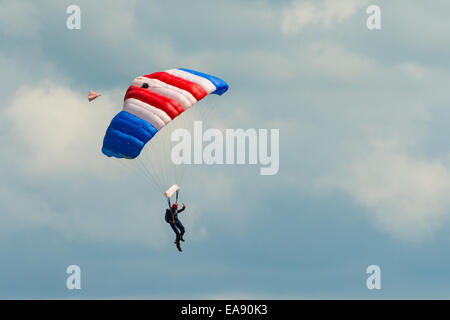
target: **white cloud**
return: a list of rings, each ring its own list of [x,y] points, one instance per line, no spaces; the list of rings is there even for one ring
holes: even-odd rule
[[[338,23],[340,23],[352,16],[360,8],[365,5],[368,1],[364,0],[343,0],[337,1],[333,0],[309,1],[295,0],[290,7],[285,10],[282,25],[282,31],[286,34],[297,32],[309,24],[320,24],[328,29]]]
[[[11,128],[11,136],[2,138],[9,140],[11,160],[21,167],[28,175],[49,175],[98,174],[104,174],[105,162],[101,155],[101,147],[104,134],[110,120],[120,107],[120,99],[110,98],[115,95],[107,93],[90,104],[86,96],[62,86],[48,81],[43,81],[31,86],[23,86],[15,92],[7,108],[2,109],[2,116],[7,122]]]
[[[319,74],[322,79],[326,78],[335,79],[342,81],[357,81],[363,78],[370,76],[376,75],[380,67],[376,62],[367,57],[348,50],[339,44],[327,42],[314,42],[304,49],[304,53],[302,53],[302,69],[307,71],[312,75]]]
[[[422,80],[429,74],[428,70],[417,64],[413,63],[404,63],[399,66],[399,68],[406,74],[416,80]]]
[[[402,239],[416,241],[429,236],[447,220],[450,212],[450,161],[437,159],[431,160],[416,159],[409,156],[398,144],[386,143],[374,143],[370,152],[354,158],[346,167],[345,172],[334,179],[334,183],[348,192],[354,197],[356,201],[366,207],[374,214],[374,218],[379,226],[394,236]]]

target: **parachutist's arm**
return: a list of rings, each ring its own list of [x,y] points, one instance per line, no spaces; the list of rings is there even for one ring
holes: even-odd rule
[[[177,211],[179,213],[184,211],[186,207],[187,206],[183,205],[183,208]]]

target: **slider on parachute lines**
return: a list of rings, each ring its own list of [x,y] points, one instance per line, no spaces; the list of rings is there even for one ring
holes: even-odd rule
[[[169,204],[170,206],[170,198],[175,192],[176,194],[176,199],[175,203],[179,202],[178,201],[178,197],[180,188],[181,187],[176,184],[174,184],[164,192],[164,196],[166,197]]]

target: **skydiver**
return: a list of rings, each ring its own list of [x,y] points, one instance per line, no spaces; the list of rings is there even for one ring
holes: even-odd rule
[[[183,236],[185,232],[185,229],[181,222],[178,218],[178,214],[183,211],[184,211],[186,207],[184,203],[183,204],[183,208],[179,210],[178,211],[178,207],[177,203],[174,203],[171,207],[170,204],[170,200],[169,203],[169,207],[170,208],[166,209],[165,218],[166,222],[169,223],[176,235],[176,239],[174,243],[176,244],[177,248],[181,253],[182,251],[180,244],[180,240],[184,242]]]

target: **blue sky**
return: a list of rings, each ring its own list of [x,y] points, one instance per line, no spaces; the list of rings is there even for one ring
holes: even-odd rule
[[[449,298],[450,262],[448,257],[450,200],[449,95],[450,24],[446,15],[450,7],[448,1],[434,1],[432,7],[426,3],[403,1],[326,0],[193,2],[133,1],[100,2],[84,1],[0,1],[0,140],[4,146],[0,163],[0,298],[115,298],[152,299],[221,298],[340,299]],[[280,170],[276,176],[259,176],[259,166],[196,166],[188,171],[181,194],[188,207],[182,220],[188,231],[182,255],[174,248],[172,232],[163,219],[165,201],[139,172],[125,169],[101,154],[101,142],[108,123],[121,108],[122,95],[135,76],[177,67],[186,67],[216,75],[229,82],[230,90],[223,97],[202,102],[216,105],[210,125],[220,128],[276,128],[280,130]],[[82,290],[66,290],[66,268],[73,263],[82,267]],[[370,31],[366,28],[366,8],[371,3],[381,7],[382,30]],[[81,7],[82,30],[66,29],[66,7],[73,3]],[[366,289],[367,265],[380,265],[382,273],[382,290]],[[90,88],[104,94],[90,105],[85,96]]]

